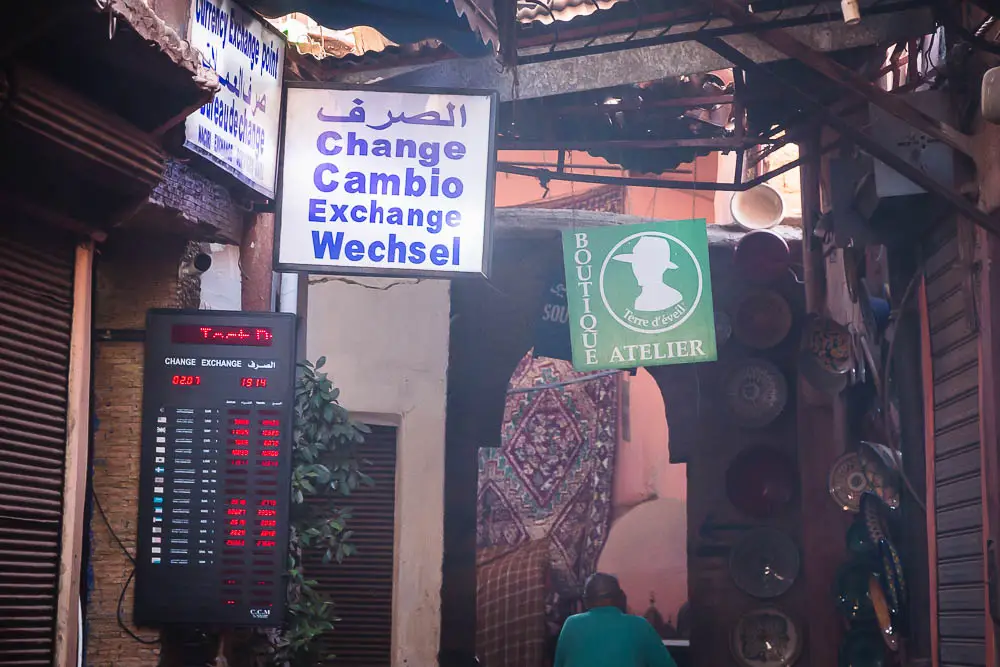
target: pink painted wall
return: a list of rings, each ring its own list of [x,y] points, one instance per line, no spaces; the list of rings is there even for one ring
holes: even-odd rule
[[[669,219],[704,218],[711,223],[715,221],[714,193],[632,187],[627,188],[625,213],[653,219]],[[546,195],[537,178],[499,173],[496,178],[496,207],[524,206],[543,199]],[[715,180],[718,170],[718,155],[713,153],[690,164],[680,165],[677,169],[692,172],[687,174],[664,174],[662,178],[690,181],[694,180],[707,181]],[[499,151],[497,160],[508,162],[536,162],[555,164],[557,160],[557,151]],[[596,185],[553,180],[549,182],[548,199],[584,193]],[[567,152],[566,163],[574,165],[610,165],[606,161],[583,152]],[[575,169],[574,173],[610,176],[629,176],[626,170],[599,170]]]
[[[664,404],[658,387],[647,371],[641,369],[628,382],[630,434],[628,440],[620,439],[612,492],[615,519],[599,563],[599,570],[617,575],[628,597],[632,613],[643,614],[649,605],[650,592],[655,595],[656,605],[664,619],[676,620],[678,610],[687,599],[686,465],[669,463],[669,431]]]
[[[656,606],[665,621],[671,621],[675,627],[679,609],[688,598],[687,581],[686,502],[673,498],[662,498],[646,502],[630,510],[613,524],[607,543],[598,563],[599,570],[617,576],[627,596],[630,613],[643,615],[648,607],[651,592],[655,595]]]
[[[617,575],[628,597],[631,611],[641,615],[648,609],[650,593],[654,594],[661,615],[675,624],[679,608],[687,599],[686,466],[669,464],[669,432],[663,400],[655,381],[646,371],[641,369],[630,379],[629,406],[631,429],[629,441],[620,440],[613,486],[614,521],[598,569]],[[626,214],[655,219],[705,218],[710,224],[716,222],[714,193],[631,187],[626,191]],[[550,180],[548,195],[536,178],[497,173],[496,207],[524,206],[542,200],[582,194],[596,185]],[[719,170],[718,154],[713,154],[677,168],[690,174],[666,174],[663,178],[706,181],[716,180]],[[498,161],[556,163],[556,151],[500,151]],[[606,161],[581,152],[569,152],[566,164],[583,165],[609,165]],[[625,170],[597,170],[577,169],[576,173],[628,176]]]

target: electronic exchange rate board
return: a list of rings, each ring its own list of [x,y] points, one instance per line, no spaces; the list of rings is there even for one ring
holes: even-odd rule
[[[178,624],[208,626],[280,626],[285,610],[291,467],[292,425],[295,367],[295,316],[290,314],[207,311],[150,310],[147,317],[135,602],[135,623],[145,627]]]

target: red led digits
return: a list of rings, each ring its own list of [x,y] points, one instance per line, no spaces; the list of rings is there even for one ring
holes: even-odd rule
[[[231,435],[238,436],[246,436],[250,435],[249,429],[231,429],[230,431]]]
[[[232,456],[249,456],[249,449],[231,449],[230,452]]]
[[[259,432],[261,436],[267,438],[275,438],[280,436],[280,430],[272,429],[263,429]]]
[[[225,542],[225,546],[230,547],[240,547],[245,546],[245,539],[227,539]]]
[[[261,441],[262,447],[280,447],[280,441],[272,439],[266,439]]]
[[[270,449],[268,450],[260,450],[258,453],[259,456],[264,457],[279,457],[279,450]]]
[[[261,426],[268,427],[276,427],[280,425],[280,420],[276,419],[262,419],[260,422]]]
[[[245,388],[265,388],[267,385],[267,378],[263,377],[243,377],[240,381],[241,386]]]
[[[259,466],[268,467],[277,467],[279,464],[279,462],[275,460],[266,459],[264,460],[258,460],[257,463]]]
[[[262,527],[277,527],[277,520],[259,520],[257,523]]]
[[[238,498],[233,498],[229,500],[229,505],[234,505],[245,506],[247,503],[246,499]]]
[[[228,345],[258,347],[271,347],[273,340],[273,334],[271,328],[261,327],[220,326],[199,325],[195,324],[187,325],[176,324],[172,326],[171,335],[172,343],[187,344]]]
[[[264,517],[272,517],[277,515],[276,510],[272,509],[257,509],[257,516]]]
[[[256,547],[275,547],[277,542],[273,540],[256,540]]]
[[[227,508],[227,515],[232,516],[244,516],[247,514],[247,510],[243,509],[231,508]]]
[[[231,439],[228,444],[235,446],[249,446],[249,439]]]
[[[231,421],[234,426],[250,426],[250,420],[242,418],[236,418]]]
[[[273,530],[261,530],[259,536],[262,537],[276,537],[277,533],[277,531]]]
[[[246,536],[246,529],[230,529],[228,534],[233,537],[241,537]]]
[[[185,375],[174,375],[172,378],[172,384],[176,386],[193,386],[201,384],[201,376]]]
[[[246,526],[246,519],[229,519],[228,524],[232,526]]]
[[[249,464],[248,459],[229,459],[227,463],[231,466],[248,466]]]
[[[260,506],[265,507],[277,507],[277,501],[273,499],[265,499],[260,501]]]

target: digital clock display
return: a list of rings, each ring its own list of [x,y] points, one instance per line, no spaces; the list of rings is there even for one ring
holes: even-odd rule
[[[201,384],[201,376],[191,375],[174,375],[172,378],[172,384],[178,386],[196,386]]]
[[[179,344],[226,345],[232,346],[271,347],[274,336],[271,328],[267,327],[184,324],[176,324],[171,327],[171,343]]]
[[[243,388],[262,388],[267,387],[267,378],[263,377],[242,377],[240,383]]]

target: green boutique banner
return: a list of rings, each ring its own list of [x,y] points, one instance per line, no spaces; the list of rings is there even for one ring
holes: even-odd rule
[[[706,222],[702,220],[682,220],[633,225],[567,230],[562,233],[573,364],[577,370],[586,371],[715,361],[717,357]]]

